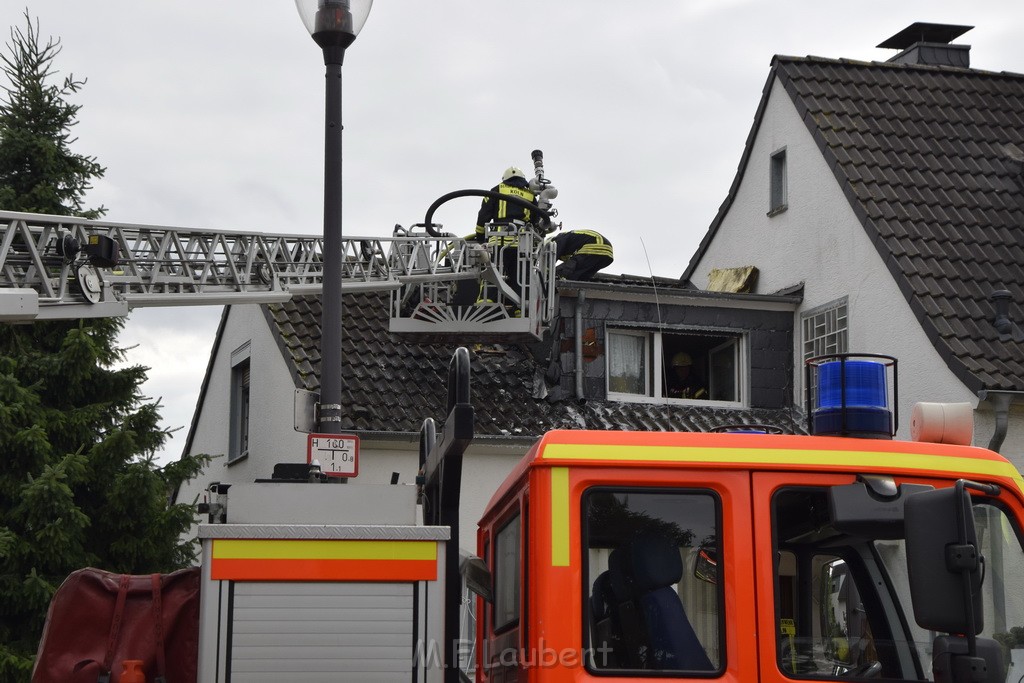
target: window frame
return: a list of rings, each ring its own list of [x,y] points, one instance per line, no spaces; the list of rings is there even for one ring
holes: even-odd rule
[[[490,611],[492,634],[498,635],[518,627],[522,620],[522,598],[524,590],[523,563],[523,529],[524,517],[518,508],[496,530],[493,535],[493,541],[490,545],[493,552],[493,566],[494,600]],[[506,565],[499,562],[503,535],[514,523],[518,523],[515,539],[516,557],[514,568],[516,589],[514,602],[510,606],[514,607],[514,615],[510,618],[499,623],[499,601],[503,595],[500,585],[506,573]]]
[[[849,577],[860,594],[862,602],[870,603],[869,620],[875,640],[885,642],[887,634],[890,642],[897,643],[896,634],[875,628],[880,623],[888,627],[898,626],[906,637],[906,622],[893,600],[893,587],[878,558],[872,543],[865,543],[865,550],[870,553],[878,567],[872,568],[854,546],[842,543],[824,544],[819,547],[809,546],[802,552],[784,548],[779,536],[779,496],[801,492],[812,493],[819,492],[826,496],[829,488],[841,484],[835,481],[829,482],[822,477],[801,481],[809,478],[801,477],[774,488],[766,497],[770,508],[770,540],[773,556],[779,557],[788,552],[795,556],[799,581],[810,582],[810,578],[799,573],[813,564],[801,560],[828,555],[835,557],[848,565]],[[776,627],[772,639],[776,666],[784,680],[833,681],[842,680],[843,676],[785,671],[783,635],[780,628]],[[773,561],[771,574],[773,611],[772,618],[777,625],[782,621],[782,600],[781,563]],[[801,615],[815,617],[812,612]],[[808,602],[809,607],[813,608],[813,602]]]
[[[785,212],[788,208],[788,171],[787,150],[785,146],[770,154],[769,175],[769,209],[767,213],[769,217]]]
[[[605,324],[605,340],[614,334],[619,334],[644,337],[646,341],[644,348],[644,360],[647,365],[645,382],[646,394],[638,394],[611,390],[611,367],[612,357],[611,344],[606,343],[605,364],[605,388],[607,400],[623,402],[646,403],[664,405],[682,405],[711,406],[719,408],[743,408],[748,405],[750,393],[748,363],[749,354],[748,345],[749,336],[745,331],[732,329],[686,328],[648,328],[641,326],[632,326]],[[671,335],[711,338],[718,337],[728,337],[726,341],[709,348],[708,353],[709,361],[712,352],[734,344],[736,349],[735,392],[739,398],[730,401],[710,398],[710,386],[708,386],[709,398],[703,399],[677,398],[666,396],[666,381],[664,375],[664,335]]]
[[[652,368],[656,367],[654,360],[655,351],[650,332],[633,328],[624,328],[606,327],[605,335],[607,341],[613,335],[639,338],[643,340],[642,349],[642,355],[643,367],[641,371],[644,390],[643,394],[621,391],[612,391],[611,386],[612,377],[611,370],[611,342],[607,343],[605,385],[606,383],[606,394],[609,398],[616,397],[634,397],[638,399],[650,396],[654,390],[651,379]],[[617,398],[617,400],[628,400],[630,399]]]
[[[718,353],[732,347],[733,351],[733,379],[732,384],[735,394],[741,397],[745,394],[742,389],[741,380],[742,373],[741,362],[742,355],[740,342],[740,338],[733,338],[708,350],[709,367],[708,376],[708,389],[709,399],[720,403],[724,399],[714,399],[713,397],[716,393],[714,366],[713,360]],[[735,399],[727,402],[739,403]]]
[[[850,346],[850,311],[848,297],[844,296],[800,313],[799,327],[801,359],[796,368],[799,376],[799,386],[805,382],[804,368],[808,359],[825,355],[844,353],[848,353]],[[819,324],[826,329],[825,333],[808,338],[807,333],[808,324],[814,329],[820,325],[813,320],[822,316],[826,318]],[[830,314],[835,314],[835,326],[829,330],[831,323]],[[829,337],[837,337],[834,343],[829,341]],[[839,314],[840,309],[844,311],[841,318]],[[815,387],[804,387],[805,391]],[[840,319],[844,325],[839,327]]]
[[[722,493],[714,488],[699,486],[650,486],[633,482],[622,484],[602,483],[588,486],[579,497],[581,565],[580,572],[582,642],[584,651],[589,652],[593,646],[591,639],[591,589],[597,575],[591,577],[590,559],[588,501],[597,493],[631,494],[696,495],[710,497],[714,507],[714,524],[719,571],[728,566],[728,559],[725,555],[726,542],[721,535],[725,532],[724,519],[724,503]],[[727,644],[726,579],[719,577],[715,594],[717,613],[717,635],[719,650],[719,662],[713,671],[678,670],[650,670],[623,668],[594,668],[590,656],[583,658],[586,671],[591,675],[605,677],[625,676],[630,677],[642,676],[650,679],[701,678],[720,678],[729,666],[729,653]],[[687,569],[684,565],[684,575]]]
[[[230,357],[229,432],[228,465],[245,459],[249,453],[251,420],[251,342],[247,341],[232,352]]]

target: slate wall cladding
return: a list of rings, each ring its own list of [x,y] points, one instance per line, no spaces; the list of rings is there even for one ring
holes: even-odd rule
[[[604,400],[606,396],[606,328],[616,326],[675,332],[725,331],[746,334],[748,339],[749,407],[773,409],[785,408],[801,400],[793,395],[792,381],[793,335],[793,313],[786,311],[773,311],[706,306],[692,306],[608,300],[586,298],[581,321],[583,330],[593,329],[599,354],[595,359],[583,362],[584,396],[589,400]],[[563,320],[556,346],[559,351],[561,375],[559,390],[565,395],[573,395],[575,390],[575,298],[565,297],[560,302],[559,315]]]

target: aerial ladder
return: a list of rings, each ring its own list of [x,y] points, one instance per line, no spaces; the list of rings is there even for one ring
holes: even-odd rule
[[[138,307],[213,305],[281,302],[297,296],[318,295],[323,287],[324,236],[164,227],[60,216],[0,211],[0,322],[123,316]],[[348,237],[343,240],[343,292],[390,291],[390,331],[411,341],[524,342],[539,340],[550,323],[555,309],[554,246],[543,237],[553,229],[551,201],[558,193],[544,175],[542,154],[534,151],[535,177],[530,181],[539,202],[529,204],[538,221],[531,224],[517,222],[487,225],[487,236],[517,234],[519,246],[515,255],[519,286],[514,287],[504,280],[501,250],[443,232],[431,221],[438,206],[457,197],[494,195],[488,190],[461,190],[441,197],[428,209],[425,221],[406,228],[396,225],[391,237]]]

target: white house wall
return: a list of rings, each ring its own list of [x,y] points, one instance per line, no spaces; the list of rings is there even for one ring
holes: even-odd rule
[[[235,305],[229,310],[208,382],[199,417],[191,448],[192,454],[205,453],[215,457],[202,476],[182,488],[177,499],[182,502],[190,501],[212,482],[243,482],[270,477],[274,462],[302,462],[306,456],[305,435],[294,431],[294,384],[260,308],[254,305]],[[250,401],[249,456],[228,465],[231,379],[231,354],[248,342],[250,346]]]
[[[467,552],[476,553],[476,529],[485,507],[496,490],[527,450],[525,446],[494,447],[477,442],[464,456],[460,504],[460,547]],[[418,442],[403,444],[392,442],[377,443],[366,442],[361,455],[359,476],[348,485],[357,485],[361,483],[386,483],[390,481],[392,472],[399,472],[399,485],[410,486],[414,483],[418,467]]]
[[[882,353],[899,358],[900,438],[909,438],[910,409],[918,401],[969,402],[975,407],[979,401],[949,370],[924,333],[846,199],[818,147],[783,87],[775,81],[743,176],[732,205],[691,277],[695,285],[706,288],[710,269],[753,265],[759,267],[758,293],[770,293],[801,282],[806,283],[803,304],[796,314],[795,386],[803,387],[800,313],[848,296],[849,350],[864,353]],[[770,156],[784,147],[787,161],[788,210],[768,218]]]
[[[252,305],[235,306],[230,309],[210,375],[192,443],[191,452],[216,456],[203,474],[182,486],[177,497],[178,502],[201,500],[204,491],[211,482],[243,483],[270,478],[275,462],[306,462],[306,434],[294,431],[294,381],[260,307]],[[476,524],[492,494],[527,450],[524,445],[504,447],[475,444],[464,457],[460,545],[471,553],[476,551]],[[384,440],[365,437],[361,440],[359,475],[344,485],[337,485],[339,495],[344,495],[345,486],[390,483],[392,472],[399,472],[399,486],[409,486],[411,495],[418,467],[418,440]],[[250,344],[250,418],[249,455],[228,465],[231,374],[231,354],[246,343]]]

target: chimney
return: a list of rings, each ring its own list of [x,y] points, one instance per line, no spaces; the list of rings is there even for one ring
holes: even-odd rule
[[[969,26],[916,22],[881,43],[877,47],[902,51],[887,61],[897,63],[969,68],[970,45],[955,45],[950,42],[975,27]]]

